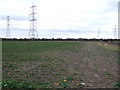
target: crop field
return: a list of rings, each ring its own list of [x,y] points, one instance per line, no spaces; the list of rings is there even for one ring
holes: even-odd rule
[[[3,64],[2,71],[2,87],[5,88],[112,88],[117,87],[119,86],[118,81],[118,47],[113,45],[102,44],[96,41],[97,42],[87,41],[3,41],[2,44],[2,66]]]

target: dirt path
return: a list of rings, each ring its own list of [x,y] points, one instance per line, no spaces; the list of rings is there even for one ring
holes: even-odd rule
[[[118,71],[117,71],[118,66],[116,62],[117,59],[118,61],[118,58],[116,57],[118,57],[116,52],[113,52],[103,48],[97,45],[96,43],[92,42],[86,42],[83,47],[79,50],[79,52],[74,55],[70,56],[72,55],[68,54],[69,59],[68,62],[68,67],[70,71],[70,72],[75,73],[77,73],[83,76],[83,81],[86,85],[86,87],[111,87],[109,88],[113,87],[114,83],[117,82],[118,77],[117,74]]]
[[[105,48],[101,47],[95,42],[84,42],[84,44],[81,48],[77,47],[78,51],[76,52],[69,52],[65,51],[49,53],[49,56],[61,58],[63,58],[65,61],[64,65],[68,66],[67,67],[67,72],[70,75],[80,75],[78,76],[82,77],[82,82],[84,82],[86,88],[92,87],[93,88],[98,88],[102,87],[103,88],[107,87],[112,88],[114,85],[118,80],[118,67],[117,63],[118,57],[117,52],[112,51],[108,50]]]

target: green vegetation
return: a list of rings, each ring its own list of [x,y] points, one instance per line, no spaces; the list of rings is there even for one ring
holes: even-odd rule
[[[115,83],[114,86],[116,88],[120,88],[120,83]]]
[[[118,48],[118,46],[106,44],[101,44],[99,43],[100,46],[107,49],[114,51],[120,51]]]
[[[34,42],[20,41],[22,42],[17,41],[17,42],[12,41],[10,42],[3,42],[3,60],[6,61],[10,62],[13,61],[36,61],[40,60],[44,61],[44,59],[45,58],[49,58],[47,59],[45,59],[45,60],[49,60],[48,59],[51,60],[50,58],[52,57],[47,57],[47,54],[46,57],[44,56],[46,55],[42,56],[40,55],[41,53],[46,52],[63,51],[62,50],[75,52],[76,51],[79,49],[75,48],[76,47],[83,45],[82,44],[78,42],[61,42],[63,41],[59,42],[52,41],[50,42],[51,41],[47,42],[42,41],[40,42],[35,41],[37,42],[32,41]]]
[[[20,82],[13,82],[7,81],[3,81],[2,84],[3,84],[3,88],[34,88],[34,86],[32,86],[32,85],[25,82],[24,81]]]
[[[47,42],[43,41],[39,42],[35,41],[20,41],[22,42],[17,41],[13,42],[15,41],[8,42],[4,41],[6,42],[3,42],[3,85],[1,85],[5,88],[21,88],[25,87],[26,88],[44,88],[57,87],[66,88],[71,86],[70,81],[72,80],[72,76],[68,77],[67,78],[67,82],[62,81],[67,74],[67,67],[63,64],[65,63],[65,59],[63,57],[59,57],[59,53],[60,51],[60,55],[62,51],[71,52],[77,52],[78,50],[77,46],[78,47],[82,47],[82,43],[80,42],[74,42],[50,41]],[[55,56],[56,52],[58,56],[58,57]]]
[[[108,72],[105,72],[106,76],[109,76],[107,77],[111,78],[112,74]]]
[[[3,51],[6,52],[10,52],[21,53],[19,52],[25,53],[30,52],[28,53],[33,52],[35,53],[36,52],[48,51],[49,49],[50,51],[53,50],[51,51],[60,50],[66,50],[71,51],[71,50],[72,49],[73,51],[74,49],[74,47],[78,47],[79,44],[81,46],[82,43],[81,42],[77,42],[73,41],[74,42],[69,41],[63,42],[65,41],[46,41],[48,42],[44,41],[39,41],[41,42],[37,41],[13,41],[9,42],[5,41],[4,43],[3,41]],[[71,49],[68,49],[70,48],[71,48]]]
[[[101,80],[99,81],[106,82],[104,80],[105,78],[109,80],[109,79],[103,76],[104,75],[108,77],[113,77],[113,73],[117,72],[116,67],[117,65],[115,61],[117,60],[117,52],[115,52],[106,48],[100,46],[94,42],[78,41],[3,41],[2,46],[3,46],[2,51],[3,76],[2,74],[3,81],[2,86],[4,88],[76,88],[91,87],[88,85],[90,81],[94,81],[94,82],[98,80],[99,79],[96,80],[94,74],[97,73]],[[113,80],[113,83],[115,83],[115,80],[114,80],[117,76],[110,80]],[[109,83],[107,84],[105,83],[104,84],[113,86],[112,85],[114,84]],[[113,70],[110,71],[111,66]],[[119,86],[117,83],[115,87]],[[95,83],[91,83],[91,85],[93,84]],[[96,87],[94,84],[93,87],[95,86]]]
[[[95,68],[95,73],[97,73],[98,75],[99,71],[98,68]]]

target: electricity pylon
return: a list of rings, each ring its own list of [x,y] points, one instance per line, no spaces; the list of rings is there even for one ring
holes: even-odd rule
[[[114,28],[114,37],[116,40],[117,36],[117,29],[115,24],[113,30]]]
[[[36,7],[34,4],[31,8],[32,11],[30,15],[29,13],[30,23],[30,30],[29,35],[31,39],[37,38],[38,37],[38,33],[36,29],[37,29],[36,24],[37,19],[35,19],[35,14],[38,14],[34,12]]]
[[[98,39],[100,39],[100,28],[98,28]]]
[[[9,38],[10,36],[10,18],[11,17],[7,16],[7,28],[6,37]]]

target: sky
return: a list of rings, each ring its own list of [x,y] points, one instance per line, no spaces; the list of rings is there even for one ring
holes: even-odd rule
[[[116,38],[118,34],[118,4],[119,0],[0,0],[0,37],[6,37],[7,29],[7,16],[10,16],[10,37],[13,38],[31,38],[29,37],[30,27],[29,15],[31,12],[31,8],[30,8],[33,4],[37,6],[35,9],[36,14],[35,17],[37,19],[36,26],[38,34],[38,38],[110,38]],[[116,36],[114,36],[114,30],[116,24]],[[100,31],[100,33],[99,37],[98,36],[98,27]]]

